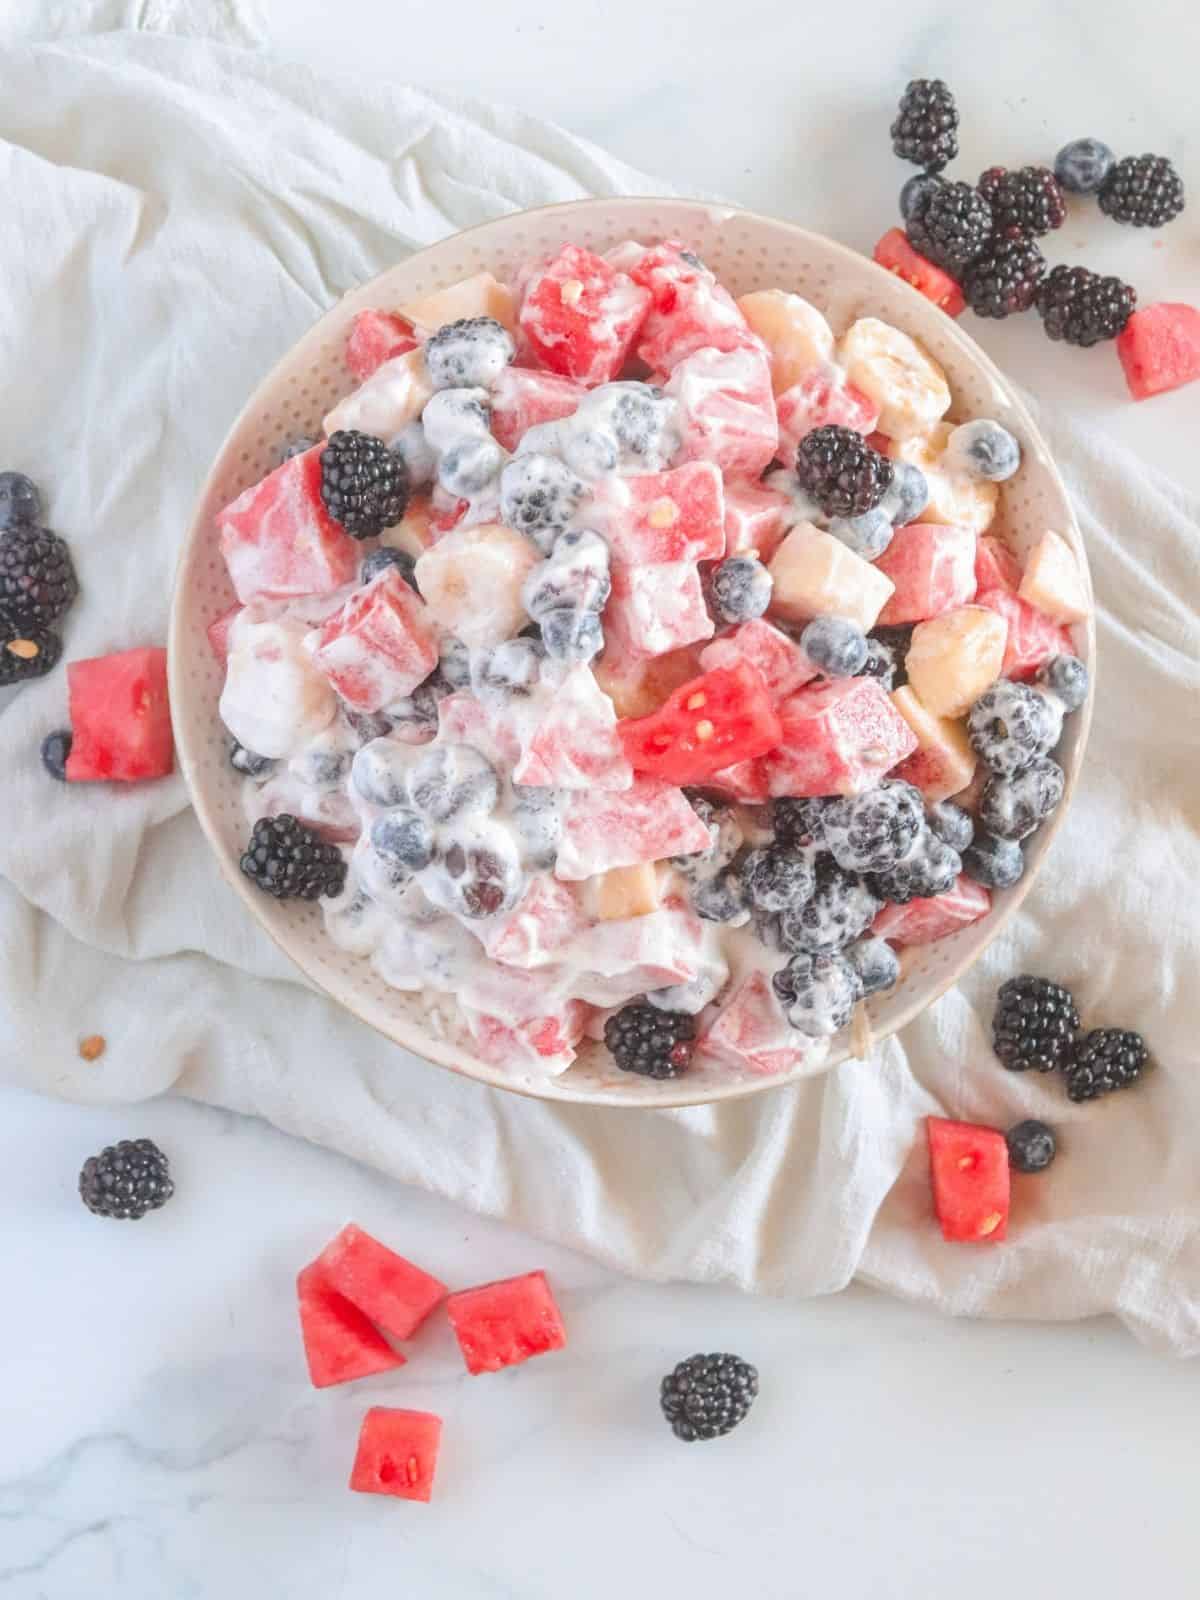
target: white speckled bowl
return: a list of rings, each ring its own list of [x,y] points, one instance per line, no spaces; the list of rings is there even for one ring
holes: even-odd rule
[[[215,512],[274,467],[282,438],[297,433],[319,434],[322,416],[353,384],[341,356],[347,327],[359,309],[393,307],[487,268],[504,279],[526,260],[573,240],[601,251],[626,238],[680,237],[693,246],[735,294],[774,286],[797,292],[824,309],[837,333],[860,315],[877,315],[918,337],[946,371],[955,396],[952,417],[995,416],[1006,423],[1023,445],[1024,467],[1003,491],[998,528],[1023,552],[1049,527],[1067,537],[1086,571],[1086,553],[1062,482],[1028,414],[992,363],[958,325],[907,285],[855,252],[783,221],[749,212],[682,200],[625,199],[576,202],[508,216],[456,235],[413,256],[347,297],[320,320],[264,380],[232,427],[202,490],[178,570],[169,631],[170,687],[178,752],[197,814],[230,884],[278,944],[330,997],[395,1042],[434,1062],[492,1085],[559,1100],[659,1108],[732,1099],[769,1089],[791,1076],[739,1078],[702,1068],[677,1081],[657,1082],[619,1073],[602,1046],[585,1042],[577,1062],[559,1079],[515,1078],[477,1058],[449,1003],[389,989],[365,960],[345,954],[325,937],[320,909],[307,904],[279,904],[254,889],[237,868],[245,830],[238,777],[229,766],[217,709],[222,677],[205,638],[205,627],[234,601],[213,528]],[[1082,763],[1092,709],[1090,701],[1069,723],[1058,757],[1067,772],[1066,796],[1056,815],[1027,846],[1027,871],[1017,888],[998,895],[990,916],[939,943],[906,951],[901,983],[865,1007],[875,1038],[894,1032],[915,1018],[966,971],[1033,889],[1041,863],[1065,817]],[[1094,628],[1077,628],[1076,648],[1090,666],[1095,654]],[[856,1053],[848,1031],[832,1043],[830,1066]]]

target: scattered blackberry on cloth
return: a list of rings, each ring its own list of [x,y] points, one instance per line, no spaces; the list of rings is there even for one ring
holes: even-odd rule
[[[880,503],[891,483],[893,474],[892,462],[868,445],[854,430],[833,423],[811,430],[798,446],[796,474],[800,487],[816,501],[828,517],[855,517],[870,511]]]
[[[66,782],[66,762],[69,757],[73,740],[72,732],[69,728],[53,731],[43,739],[40,749],[40,755],[43,766],[50,776],[61,782]]]
[[[1130,1086],[1137,1081],[1149,1059],[1148,1048],[1139,1033],[1113,1028],[1101,1028],[1090,1031],[1079,1042],[1065,1070],[1068,1096],[1072,1101],[1081,1102]]]
[[[358,430],[336,430],[321,455],[321,497],[329,514],[352,538],[363,539],[376,536],[399,521],[403,515],[408,501],[408,479],[404,463],[381,439]]]
[[[39,522],[42,509],[41,494],[36,484],[24,474],[13,471],[0,472],[0,530],[7,530],[13,527],[33,525]]]
[[[926,192],[907,222],[907,236],[914,249],[938,265],[953,273],[964,268],[982,253],[993,231],[993,212],[988,200],[968,183],[946,182]]]
[[[992,242],[963,274],[962,287],[966,300],[976,314],[986,318],[1000,319],[1028,310],[1035,302],[1038,286],[1046,272],[1045,259],[1036,243],[1019,230],[1014,229],[994,236]]]
[[[891,868],[909,855],[918,841],[926,821],[921,793],[903,780],[885,780],[880,786],[853,798],[839,799],[828,811],[824,826],[826,844],[840,867],[851,873]]]
[[[51,531],[34,526],[18,525],[0,538],[0,624],[23,630],[46,629],[64,614],[78,596],[78,584],[67,544]]]
[[[991,776],[981,793],[979,814],[984,827],[997,837],[1019,841],[1033,833],[1061,802],[1065,786],[1065,775],[1062,768],[1051,757],[1039,757],[1031,765],[1012,777]]]
[[[1058,265],[1051,270],[1038,289],[1037,308],[1048,338],[1085,348],[1120,335],[1136,305],[1136,291],[1117,277],[1096,274],[1081,266]]]
[[[1023,683],[1002,679],[981,694],[968,714],[968,734],[972,747],[988,768],[1000,776],[1009,777],[1029,766],[1057,744],[1062,728],[1062,706],[1037,688]]]
[[[1000,167],[988,168],[979,179],[978,192],[990,208],[997,232],[1015,228],[1030,236],[1043,235],[1062,226],[1066,216],[1066,204],[1059,184],[1053,172],[1043,166],[1029,166],[1013,171]]]
[[[312,900],[325,895],[335,896],[343,890],[346,874],[346,865],[337,846],[324,841],[291,814],[283,813],[273,817],[262,817],[255,823],[248,846],[241,858],[241,871],[261,889],[278,899],[297,898]]]
[[[104,1148],[98,1156],[90,1157],[84,1164],[79,1177],[79,1192],[84,1203],[93,1214],[120,1219],[139,1219],[147,1213],[164,1205],[174,1193],[174,1183],[170,1177],[168,1159],[150,1139],[126,1140]]]
[[[1053,1130],[1044,1123],[1031,1118],[1014,1126],[1006,1135],[1010,1164],[1014,1169],[1022,1173],[1031,1174],[1045,1170],[1052,1163],[1057,1151],[1057,1141]]]
[[[1185,199],[1182,179],[1169,159],[1146,154],[1139,157],[1128,157],[1118,162],[1107,175],[1099,191],[1100,209],[1115,221],[1141,227],[1161,227],[1183,212]]]
[[[897,116],[891,126],[892,147],[896,156],[934,173],[944,167],[958,154],[957,130],[959,117],[952,92],[942,79],[917,79],[909,82],[902,96]]]
[[[496,380],[515,356],[515,345],[511,336],[501,324],[491,317],[481,316],[456,321],[443,325],[424,344],[424,355],[430,379],[435,389],[487,387]]]
[[[41,628],[15,629],[0,617],[0,687],[8,687],[41,677],[51,671],[61,657],[62,645],[60,638],[52,630]]]
[[[685,1013],[664,1011],[639,1000],[626,1005],[607,1019],[604,1029],[604,1041],[620,1070],[659,1080],[674,1078],[686,1070],[692,1058],[696,1028],[695,1018]]]
[[[661,1407],[676,1436],[687,1442],[711,1439],[728,1433],[745,1419],[758,1392],[758,1374],[753,1366],[730,1354],[697,1354],[679,1363],[661,1383]]]
[[[1034,975],[1022,975],[1006,981],[999,989],[992,1027],[994,1052],[1009,1070],[1021,1072],[1034,1070],[1045,1073],[1066,1066],[1071,1056],[1080,1027],[1080,1019],[1073,997],[1065,987]]]

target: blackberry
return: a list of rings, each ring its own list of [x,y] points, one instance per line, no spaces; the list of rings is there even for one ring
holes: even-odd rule
[[[598,612],[602,611],[611,591],[609,547],[601,535],[590,529],[571,529],[559,536],[549,557],[531,568],[522,587],[522,602],[529,616],[537,620],[550,611],[562,608]]]
[[[1061,149],[1055,158],[1054,173],[1061,187],[1068,192],[1083,195],[1091,195],[1098,192],[1115,163],[1114,152],[1100,140],[1092,138],[1082,138],[1070,142]]]
[[[501,475],[501,514],[506,524],[529,537],[545,556],[549,553],[587,491],[584,482],[557,458],[541,453],[519,455],[507,464]]]
[[[1061,802],[1065,786],[1065,776],[1062,768],[1051,757],[1041,757],[1013,777],[991,776],[982,790],[979,811],[980,819],[986,829],[999,838],[1021,840],[1031,835]]]
[[[776,844],[797,847],[807,844],[823,844],[825,818],[838,801],[836,797],[818,797],[814,798],[782,798],[775,801],[772,816]]]
[[[1015,227],[1030,237],[1043,235],[1061,227],[1066,218],[1066,204],[1059,184],[1053,172],[1042,166],[1029,166],[1013,171],[1000,167],[989,168],[981,174],[977,191],[990,208],[998,233]]]
[[[0,687],[8,687],[38,678],[50,672],[61,657],[62,647],[61,639],[53,631],[43,628],[16,629],[0,616]]]
[[[1136,305],[1136,291],[1117,277],[1096,274],[1081,266],[1058,265],[1054,267],[1040,285],[1037,296],[1037,308],[1049,339],[1087,348],[1099,342],[1117,337],[1124,328]]]
[[[993,1049],[1003,1065],[1011,1071],[1024,1072],[1030,1070],[1047,1073],[1066,1065],[1072,1053],[1080,1025],[1080,1018],[1072,995],[1066,988],[1049,980],[1031,975],[1022,975],[1006,981],[999,990],[992,1025]]]
[[[869,653],[867,641],[860,629],[851,621],[831,615],[816,617],[806,625],[800,637],[801,647],[812,663],[830,678],[847,678],[859,675],[865,666]]]
[[[727,1354],[697,1354],[680,1363],[662,1380],[660,1399],[662,1411],[677,1437],[687,1442],[712,1439],[728,1433],[745,1419],[758,1392],[758,1375],[755,1368],[737,1357]]]
[[[860,986],[860,996],[864,998],[894,987],[900,977],[900,962],[895,950],[882,938],[867,938],[849,946],[843,954],[857,976]]]
[[[894,526],[903,526],[918,519],[929,503],[930,491],[928,480],[920,469],[911,463],[895,461],[893,465],[893,478],[892,483],[879,508],[888,515]]]
[[[953,428],[947,439],[943,455],[943,464],[948,471],[960,470],[972,478],[993,482],[1003,482],[1015,475],[1021,465],[1021,451],[1017,440],[1006,428],[991,419],[979,418]]]
[[[934,174],[918,173],[906,180],[900,192],[899,201],[899,209],[902,218],[906,223],[926,205],[931,194],[939,188],[944,180]]]
[[[961,854],[963,871],[968,878],[990,889],[1006,889],[1016,884],[1023,875],[1025,863],[1020,846],[1016,841],[1003,839],[977,829],[971,844]]]
[[[801,906],[811,898],[816,882],[812,863],[804,853],[793,852],[774,845],[749,852],[740,866],[740,875],[748,903],[759,911],[774,913]]]
[[[471,665],[471,684],[477,698],[486,704],[504,708],[514,698],[524,698],[530,695],[539,682],[545,652],[539,638],[519,637],[503,641],[490,649],[483,648],[475,652]]]
[[[960,271],[981,254],[993,231],[992,209],[987,200],[971,184],[947,181],[928,191],[907,224],[907,236],[914,249],[931,261],[953,273]]]
[[[1115,221],[1140,227],[1162,227],[1184,211],[1185,197],[1182,179],[1168,158],[1145,154],[1139,157],[1128,157],[1116,163],[1105,178],[1098,195],[1101,210]]]
[[[970,708],[967,724],[970,743],[985,765],[1001,778],[1013,776],[1053,749],[1061,735],[1063,714],[1061,705],[1037,687],[1001,678],[984,692]]]
[[[780,914],[778,931],[780,947],[792,953],[823,954],[840,950],[863,935],[883,904],[867,879],[838,867],[832,856],[822,855],[815,862],[816,883],[812,896],[804,907],[789,909]]]
[[[330,438],[321,456],[321,497],[330,516],[353,538],[364,539],[379,535],[403,516],[408,500],[408,478],[404,463],[381,439],[358,430],[337,430]]]
[[[1078,710],[1086,701],[1089,685],[1089,675],[1086,665],[1078,658],[1071,655],[1059,655],[1049,659],[1038,672],[1037,681],[1058,699],[1068,713]]]
[[[962,860],[958,852],[926,827],[914,847],[906,857],[889,868],[871,873],[868,878],[871,888],[880,899],[897,904],[906,904],[914,898],[930,898],[950,891],[962,870]]]
[[[828,424],[813,430],[801,440],[797,453],[796,477],[801,489],[812,496],[828,517],[856,517],[869,512],[881,502],[892,481],[893,473],[892,463],[866,443],[860,435],[851,429],[834,424]]]
[[[73,736],[70,728],[54,730],[44,738],[40,747],[40,755],[43,767],[50,776],[61,782],[66,782],[66,763],[72,748]]]
[[[1045,1123],[1032,1119],[1020,1122],[1006,1133],[1010,1164],[1018,1172],[1032,1174],[1045,1170],[1052,1163],[1057,1151],[1057,1142],[1053,1130]]]
[[[238,772],[250,777],[261,777],[274,770],[277,764],[274,759],[262,756],[241,745],[238,741],[234,740],[231,745],[229,753],[230,765]]]
[[[995,235],[987,248],[964,273],[961,286],[966,300],[978,316],[999,319],[1028,310],[1033,305],[1039,284],[1046,271],[1046,261],[1036,243],[1017,229]]]
[[[908,681],[906,666],[907,655],[910,647],[915,624],[902,624],[887,626],[877,626],[868,637],[868,641],[880,644],[889,652],[892,662],[892,688],[904,687]]]
[[[495,915],[510,908],[519,897],[523,880],[515,847],[505,833],[499,831],[483,843],[478,836],[454,841],[441,857],[442,881],[449,898],[448,908],[469,919],[476,920]]]
[[[415,576],[415,558],[406,551],[387,546],[381,546],[367,555],[364,559],[360,571],[360,582],[365,585],[390,568],[395,568],[410,587],[417,591]]]
[[[965,809],[956,803],[946,800],[929,807],[927,815],[928,826],[934,833],[953,849],[961,853],[969,847],[973,839],[975,830],[973,819]]]
[[[754,620],[766,612],[772,597],[773,582],[770,572],[756,556],[740,555],[722,561],[712,572],[711,587],[715,606],[721,621],[732,624]]]
[[[0,540],[0,624],[21,630],[46,629],[66,612],[78,595],[78,583],[67,544],[51,531],[34,526],[19,525],[10,529]]]
[[[725,870],[714,876],[697,880],[689,887],[693,908],[702,920],[723,924],[742,925],[749,919],[745,890],[739,873],[735,870]]]
[[[857,676],[868,676],[876,678],[884,689],[890,693],[896,686],[896,661],[894,652],[887,644],[875,638],[867,637],[867,657]]]
[[[959,116],[952,92],[942,79],[917,79],[908,82],[900,101],[898,114],[890,129],[893,151],[900,159],[911,162],[931,172],[941,171],[958,153],[957,131]]]
[[[685,1013],[664,1011],[643,1001],[628,1003],[606,1020],[603,1040],[620,1070],[660,1080],[674,1078],[686,1070],[692,1058],[696,1028],[695,1017]]]
[[[241,871],[262,890],[278,899],[295,898],[309,900],[340,894],[345,882],[346,865],[337,846],[326,842],[291,814],[260,818],[255,824],[247,848],[240,860]]]
[[[772,985],[784,1009],[790,1026],[809,1037],[828,1038],[840,1031],[849,1021],[855,1004],[862,992],[862,981],[856,969],[842,954],[835,952],[815,953],[801,952],[792,955],[787,964],[773,975]]]
[[[1089,1031],[1078,1043],[1065,1071],[1068,1096],[1074,1102],[1086,1101],[1116,1090],[1132,1086],[1140,1076],[1149,1059],[1148,1048],[1139,1033],[1113,1028],[1101,1028]]]
[[[84,1204],[96,1215],[126,1220],[136,1220],[166,1204],[174,1192],[167,1156],[150,1139],[121,1140],[84,1162],[79,1178],[79,1192]]]
[[[887,508],[886,496],[885,501],[867,513],[853,517],[836,517],[828,520],[827,531],[864,560],[875,561],[886,551],[894,535],[894,519]],[[894,475],[897,467],[893,464]]]
[[[42,512],[42,499],[37,484],[25,475],[14,471],[0,472],[0,532],[18,526],[31,526],[39,523]]]
[[[920,792],[904,780],[885,780],[880,786],[853,798],[840,799],[830,809],[825,820],[825,842],[840,867],[851,872],[888,869],[907,857],[916,844],[925,824],[924,804]]]
[[[494,318],[481,316],[455,321],[444,325],[428,338],[424,346],[425,363],[434,389],[490,387],[515,357],[515,343],[507,330]]]
[[[413,811],[395,809],[386,812],[376,820],[371,829],[370,838],[372,848],[380,855],[412,872],[420,871],[431,863],[435,855],[434,835],[429,823]]]
[[[499,800],[500,786],[496,771],[484,755],[471,744],[448,743],[429,748],[409,772],[407,786],[410,802],[416,810],[436,822],[442,823],[467,814],[486,814],[494,810]]]

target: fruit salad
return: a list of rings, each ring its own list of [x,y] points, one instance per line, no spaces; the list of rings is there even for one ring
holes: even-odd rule
[[[684,242],[626,242],[601,255],[574,243],[502,283],[487,272],[418,302],[359,313],[346,342],[347,393],[325,420],[323,438],[282,444],[280,465],[219,513],[217,532],[237,603],[212,621],[208,638],[225,674],[219,709],[244,788],[248,836],[241,867],[265,893],[320,901],[328,938],[452,1025],[476,1056],[519,1079],[561,1074],[582,1050],[608,1049],[612,1074],[755,1076],[815,1070],[861,1001],[900,982],[906,949],[948,936],[981,918],[1023,872],[1022,844],[1061,803],[1065,777],[1052,752],[1089,685],[1072,643],[1091,600],[1068,540],[1050,529],[1024,562],[1003,538],[1004,485],[1020,472],[1021,443],[997,421],[957,416],[946,375],[913,337],[869,315],[841,328],[785,286],[735,297]]]

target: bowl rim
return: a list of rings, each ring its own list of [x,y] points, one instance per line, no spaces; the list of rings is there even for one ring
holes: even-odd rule
[[[832,1055],[816,1074],[797,1071],[712,1082],[689,1089],[687,1075],[657,1083],[654,1098],[624,1090],[619,1082],[575,1090],[570,1087],[571,1068],[559,1077],[515,1079],[454,1043],[397,1016],[393,1033],[307,969],[266,913],[277,903],[264,901],[226,850],[199,774],[201,768],[182,724],[175,731],[177,757],[192,805],[222,875],[274,943],[300,971],[305,982],[387,1040],[423,1060],[489,1087],[548,1103],[652,1111],[736,1102],[813,1079],[852,1059],[868,1059],[879,1045],[923,1014],[964,976],[1013,919],[1038,879],[1044,860],[1066,819],[1085,763],[1095,700],[1097,642],[1094,603],[1084,623],[1089,684],[1087,700],[1075,715],[1075,756],[1058,809],[1041,830],[1042,841],[1038,864],[987,914],[988,936],[982,948],[956,962],[880,1032],[871,1030],[865,1055],[852,1045]],[[709,221],[742,218],[791,233],[860,273],[864,267],[893,281],[925,315],[931,301],[868,255],[783,218],[738,205],[679,196],[637,195],[577,199],[509,212],[457,231],[414,252],[340,297],[280,357],[261,378],[228,427],[199,488],[175,567],[167,639],[169,701],[184,704],[185,600],[187,570],[198,543],[210,532],[204,513],[231,442],[262,403],[261,396],[281,379],[301,343],[315,337],[328,323],[369,307],[379,281],[454,239],[468,238],[502,224],[554,214],[605,212],[606,216],[657,205],[702,213]],[[1018,391],[974,339],[947,315],[943,332],[1003,395],[1068,512],[1089,598],[1094,602],[1090,568],[1071,498],[1053,455]]]

